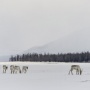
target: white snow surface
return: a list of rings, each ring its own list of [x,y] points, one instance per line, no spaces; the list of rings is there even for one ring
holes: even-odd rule
[[[54,62],[56,63],[52,62],[36,62],[38,63],[34,62],[1,62],[0,65],[0,89],[3,90],[90,90],[90,64],[88,63],[62,63]],[[29,68],[27,73],[25,75],[24,73],[20,74],[19,73],[15,74],[10,74],[10,65],[19,65],[20,67],[24,66],[28,66]],[[68,75],[68,73],[70,69],[71,65],[80,65],[83,70],[83,71],[82,75],[75,75],[75,73],[74,71],[74,75]],[[6,74],[3,74],[2,71],[2,65],[7,65],[9,67]]]

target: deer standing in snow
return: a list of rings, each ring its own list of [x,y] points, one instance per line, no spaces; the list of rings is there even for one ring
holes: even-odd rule
[[[70,75],[70,71],[73,76],[73,70],[76,70],[76,75],[81,75],[82,73],[82,71],[79,65],[72,65],[70,70],[69,73]]]
[[[6,71],[8,68],[8,66],[4,65],[3,66],[3,73],[6,73]]]

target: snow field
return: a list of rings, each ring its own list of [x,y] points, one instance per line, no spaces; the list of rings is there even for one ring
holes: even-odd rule
[[[18,62],[3,62],[5,63],[0,63],[0,81],[1,87],[0,85],[1,90],[77,90],[75,89],[80,90],[90,90],[90,64],[88,63],[53,63],[45,62],[47,63],[41,62],[42,63],[36,62],[38,63],[30,62],[22,62],[24,63]],[[7,65],[9,67],[11,65],[17,65],[21,67],[24,66],[28,66],[29,68],[26,74],[22,73],[23,74],[10,74],[10,69],[8,69],[6,74],[3,74],[2,72],[3,68],[2,70],[2,65]],[[80,65],[83,70],[83,71],[82,75],[75,75],[75,73],[74,71],[74,75],[68,75],[68,73],[72,64],[73,66],[74,64],[76,65]]]

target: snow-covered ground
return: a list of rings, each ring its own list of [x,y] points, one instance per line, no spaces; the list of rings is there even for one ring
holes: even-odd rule
[[[7,62],[1,62],[0,65],[0,89],[3,90],[90,90],[90,64],[88,63],[51,63],[47,62],[47,63],[42,62],[42,63],[27,62],[19,63],[21,62],[16,63],[12,62],[13,63]],[[3,63],[4,65],[8,65],[8,67],[11,65],[19,65],[21,67],[26,65],[29,66],[28,72],[25,75],[24,73],[20,74],[19,73],[17,74],[10,74],[10,70],[9,67],[6,74],[3,74],[2,71],[2,67]],[[70,66],[74,64],[79,64],[83,70],[83,71],[82,75],[68,75],[69,69],[70,71]]]

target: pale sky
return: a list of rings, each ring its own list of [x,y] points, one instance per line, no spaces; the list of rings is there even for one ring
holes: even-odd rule
[[[21,52],[22,52],[35,46],[40,46],[63,37],[65,37],[70,34],[77,30],[83,30],[87,28],[90,29],[90,0],[0,0],[0,56],[4,55],[15,54]]]

